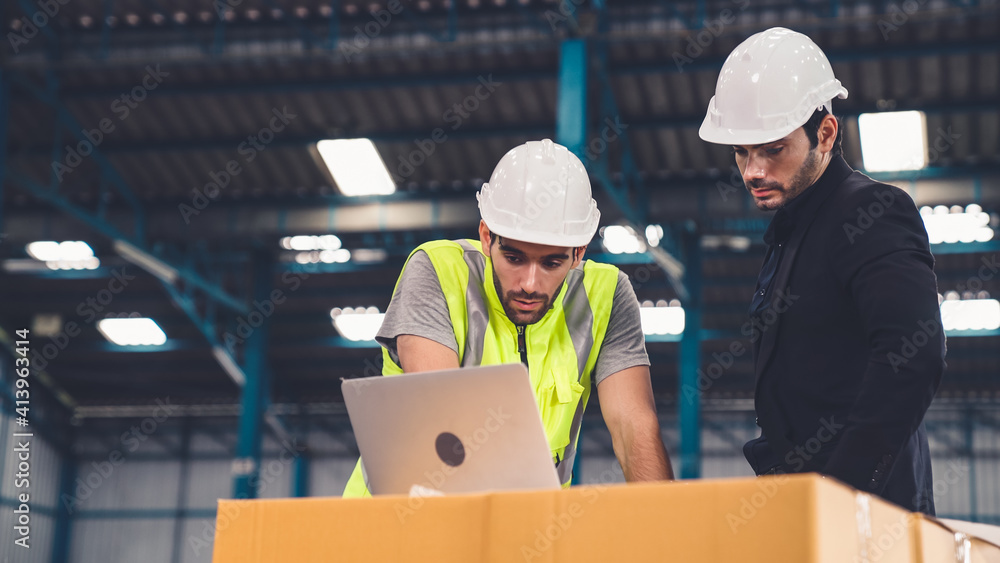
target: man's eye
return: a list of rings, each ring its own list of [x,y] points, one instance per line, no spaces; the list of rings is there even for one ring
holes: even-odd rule
[[[506,258],[508,262],[513,263],[519,263],[521,258],[515,255],[506,255]]]
[[[732,147],[732,153],[737,156],[744,156],[748,153],[747,152],[746,150],[740,147]]]
[[[771,156],[777,155],[783,151],[783,147],[773,147],[768,149],[767,148],[766,153]]]
[[[556,269],[560,267],[561,266],[561,262],[549,261],[544,264],[546,268],[552,269]]]

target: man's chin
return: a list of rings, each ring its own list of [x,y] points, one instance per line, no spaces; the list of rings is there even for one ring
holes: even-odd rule
[[[509,307],[506,307],[505,310],[509,319],[516,325],[530,325],[540,321],[547,311],[549,307],[545,307],[538,311],[532,312],[520,312]]]
[[[783,203],[780,198],[772,197],[771,198],[761,199],[755,199],[755,204],[758,210],[765,211],[773,211],[778,209],[782,207]]]

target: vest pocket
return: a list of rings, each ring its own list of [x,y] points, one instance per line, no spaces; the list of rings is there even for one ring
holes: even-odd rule
[[[544,381],[540,382],[538,396],[541,416],[548,441],[554,457],[562,454],[564,449],[569,444],[574,415],[585,388],[575,380],[575,374],[569,373],[559,374],[550,370]]]

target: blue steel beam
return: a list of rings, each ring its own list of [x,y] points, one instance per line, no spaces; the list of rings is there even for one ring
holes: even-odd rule
[[[143,209],[138,199],[112,165],[93,142],[86,138],[83,133],[85,129],[59,100],[54,93],[57,82],[54,72],[49,71],[46,76],[51,89],[43,89],[18,74],[12,76],[14,83],[30,92],[37,98],[57,112],[57,123],[60,123],[70,131],[78,141],[85,141],[89,143],[92,149],[90,156],[98,165],[103,175],[115,185],[120,195],[132,206],[134,225],[134,239],[140,241],[144,240],[144,232],[145,226]]]
[[[623,172],[621,185],[613,181],[609,174],[607,141],[603,138],[604,132],[599,140],[604,144],[596,147],[603,147],[593,163],[585,160],[607,195],[611,197],[636,232],[642,234],[647,223],[648,197],[643,182],[633,158],[627,132],[615,133],[618,138],[612,140],[622,145],[622,164]],[[663,248],[648,247],[646,254],[663,270],[678,296],[685,300],[688,296],[688,291],[683,281],[684,265]],[[607,61],[606,45],[601,45],[596,54],[603,112],[607,120],[613,119],[618,120],[620,116],[606,67]],[[665,233],[670,234],[668,225]]]
[[[293,472],[292,497],[305,497],[309,496],[309,479],[310,457],[308,452],[299,452],[293,459]]]
[[[236,456],[233,466],[234,479],[233,486],[233,498],[256,498],[260,467],[262,432],[267,391],[265,387],[267,364],[267,351],[269,320],[265,317],[262,322],[247,339],[244,349],[244,369],[246,380],[242,390],[241,405]],[[253,289],[254,299],[264,301],[268,300],[271,289],[270,262],[263,257],[258,257],[254,262]]]
[[[686,238],[685,246],[690,293],[690,298],[682,303],[685,309],[685,329],[681,340],[679,354],[678,407],[680,449],[680,479],[691,479],[701,477],[701,404],[701,396],[698,384],[698,375],[701,364],[701,308],[702,270],[700,237],[691,232]]]
[[[77,462],[71,451],[61,453],[62,458],[60,462],[59,477],[59,494],[57,498],[57,503],[51,563],[67,563],[69,559],[70,547],[72,532],[70,505],[62,500],[74,498],[75,483],[77,471]],[[65,431],[71,433],[71,428]]]
[[[7,141],[9,121],[10,93],[9,80],[7,75],[8,71],[0,68],[0,233],[4,233],[3,224],[3,202],[5,198],[3,192],[3,179],[6,172],[7,162]],[[3,242],[3,235],[0,235],[0,243]]]
[[[585,148],[588,128],[587,97],[587,75],[588,71],[587,46],[583,39],[571,39],[561,42],[556,125],[556,142],[564,146],[586,163]]]
[[[106,221],[101,219],[88,210],[81,208],[60,195],[40,185],[30,178],[14,170],[7,170],[6,178],[10,180],[12,185],[41,200],[48,202],[64,212],[76,218],[99,233],[113,240],[124,240],[151,256],[154,255],[143,247],[138,241],[122,232],[115,226]],[[182,267],[174,267],[164,260],[160,260],[177,271],[178,277],[203,291],[211,298],[231,309],[243,313],[248,311],[246,304],[241,300],[231,296],[222,289],[208,281],[190,269]]]

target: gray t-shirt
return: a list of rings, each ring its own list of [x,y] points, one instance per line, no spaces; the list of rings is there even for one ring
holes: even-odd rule
[[[390,303],[376,340],[387,349],[394,362],[399,363],[395,340],[399,335],[410,334],[430,339],[459,352],[445,297],[432,263],[424,251],[417,251],[409,260]],[[626,274],[619,272],[608,328],[591,378],[595,386],[608,376],[630,367],[650,364],[645,348],[644,335],[641,328],[639,304]]]

